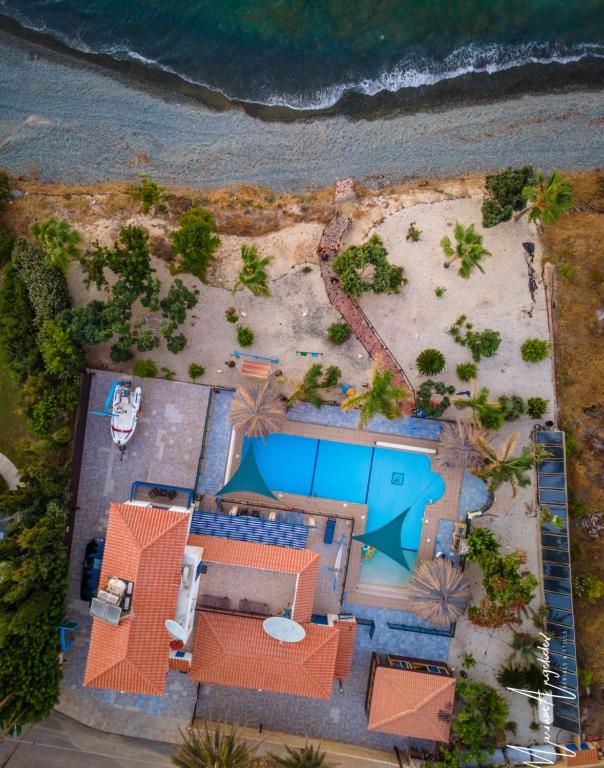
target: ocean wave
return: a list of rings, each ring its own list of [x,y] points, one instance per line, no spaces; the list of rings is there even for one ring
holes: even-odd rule
[[[315,111],[333,107],[349,92],[359,93],[370,97],[384,91],[395,93],[403,89],[423,87],[475,73],[493,74],[530,64],[548,65],[573,63],[588,58],[604,58],[604,45],[593,43],[582,43],[566,46],[560,44],[535,42],[515,45],[495,43],[489,44],[473,44],[458,48],[441,60],[418,56],[405,58],[395,66],[372,78],[351,77],[347,81],[299,93],[275,93],[259,87],[255,93],[244,95],[195,78],[157,60],[146,56],[124,44],[100,45],[94,49],[77,35],[68,35],[60,31],[48,28],[45,24],[35,24],[21,14],[14,14],[13,18],[27,28],[54,37],[69,47],[87,54],[99,54],[123,61],[129,60],[174,76],[188,83],[220,94],[230,100],[272,107],[283,107],[298,111]],[[0,0],[0,10],[4,1]]]

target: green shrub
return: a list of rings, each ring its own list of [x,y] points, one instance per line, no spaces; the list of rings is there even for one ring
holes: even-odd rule
[[[148,378],[155,378],[158,373],[158,368],[155,362],[151,359],[137,359],[134,363],[132,369],[134,375],[139,377]]]
[[[66,271],[71,261],[79,258],[81,254],[79,246],[82,236],[65,220],[58,220],[51,217],[39,222],[33,223],[30,227],[31,232],[44,253],[44,262],[47,266]]]
[[[170,381],[174,380],[175,376],[176,376],[176,372],[171,369],[167,367],[162,366],[161,369],[162,374],[165,379]]]
[[[187,339],[185,335],[181,333],[182,334],[171,334],[166,337],[166,344],[167,348],[171,353],[176,354],[180,352],[185,348],[187,343]]]
[[[574,268],[571,264],[563,263],[558,266],[558,272],[559,276],[570,281],[574,278],[575,272]]]
[[[510,220],[514,211],[519,211],[523,209],[525,203],[522,194],[524,187],[533,184],[535,180],[534,170],[530,165],[515,169],[509,167],[497,174],[487,175],[485,181],[486,197],[481,209],[483,227],[488,228],[501,222]]]
[[[447,288],[440,286],[439,286],[435,288],[434,293],[437,298],[439,298],[443,297],[446,292]]]
[[[604,582],[597,575],[587,572],[582,573],[575,573],[572,578],[574,594],[589,603],[593,604],[599,599],[604,596]]]
[[[407,241],[418,242],[420,238],[421,234],[421,230],[415,227],[415,222],[412,222],[409,226],[407,231],[406,238]]]
[[[11,191],[10,182],[10,178],[6,172],[0,172],[0,214],[6,206],[6,205],[10,198]]]
[[[456,372],[459,379],[464,382],[468,382],[472,380],[477,378],[478,368],[476,364],[467,362],[468,363],[460,363],[456,368]]]
[[[589,512],[587,505],[575,496],[571,495],[568,508],[569,510],[569,515],[574,519],[579,520],[585,517]]]
[[[34,314],[28,296],[27,290],[16,269],[13,265],[9,264],[4,271],[2,281],[0,285],[0,351],[10,371],[17,381],[21,383],[31,374],[41,370],[42,362],[36,339],[37,329],[35,325]]]
[[[143,213],[148,214],[152,207],[156,206],[164,199],[165,195],[164,189],[151,180],[146,176],[142,176],[140,183],[132,185],[128,191],[130,198],[135,202],[141,202]]]
[[[312,272],[312,268],[310,265],[306,265],[302,268],[301,272],[304,274],[308,274]]]
[[[549,400],[539,397],[534,397],[532,398],[528,398],[527,403],[527,413],[530,418],[536,420],[541,419],[547,410],[549,404]]]
[[[244,326],[240,326],[236,328],[237,334],[237,339],[240,346],[245,347],[251,346],[254,340],[254,334],[251,328]]]
[[[112,346],[110,350],[110,359],[115,363],[125,362],[133,358],[133,353],[130,348],[132,344],[130,338],[121,339],[120,337]]]
[[[228,322],[233,324],[237,322],[239,318],[239,315],[236,308],[231,306],[226,309],[225,314],[225,318]]]
[[[14,242],[14,238],[8,230],[4,226],[0,225],[0,267],[6,264],[10,259]]]
[[[43,323],[39,336],[39,346],[46,372],[58,379],[63,379],[79,375],[85,365],[84,356],[79,346],[75,344],[70,333],[53,320],[48,320]]]
[[[13,250],[13,263],[23,283],[27,288],[29,300],[34,311],[36,323],[39,327],[47,320],[52,320],[62,311],[69,308],[70,303],[66,280],[62,272],[54,267],[49,267],[44,264],[44,255],[40,249],[30,245],[22,238],[17,238]]]
[[[204,375],[205,371],[204,367],[196,363],[192,363],[189,367],[189,377],[194,381]]]
[[[480,332],[473,330],[473,324],[467,320],[466,315],[460,315],[449,330],[456,343],[469,349],[472,355],[473,360],[477,363],[484,357],[491,357],[495,355],[501,343],[501,336],[499,332],[490,329],[486,329]]]
[[[363,292],[372,291],[377,293],[390,292],[398,292],[401,285],[407,282],[402,268],[391,265],[387,259],[388,253],[379,237],[375,234],[367,242],[360,246],[352,246],[337,255],[333,262],[333,269],[339,279],[342,290],[349,295],[355,297],[361,296]]]
[[[445,369],[445,359],[443,354],[439,350],[432,348],[428,348],[420,352],[416,360],[416,365],[419,373],[424,376],[430,376],[439,374]]]
[[[160,308],[164,317],[169,319],[178,324],[181,324],[185,322],[187,311],[195,307],[198,300],[197,293],[190,290],[186,287],[180,279],[176,278],[170,287],[167,294],[159,303]]]
[[[514,421],[520,418],[524,414],[526,407],[522,398],[516,395],[503,395],[498,398],[499,404],[504,415],[504,421]]]
[[[334,323],[329,326],[327,334],[330,341],[335,344],[341,344],[347,340],[350,337],[351,333],[350,329],[347,323],[344,322],[340,323]]]
[[[440,418],[442,415],[451,404],[450,397],[455,391],[455,387],[448,385],[443,382],[435,382],[430,379],[426,379],[420,386],[416,394],[416,406],[427,418]],[[436,393],[440,398],[433,398]]]
[[[215,220],[211,213],[201,208],[191,208],[179,218],[180,228],[170,233],[174,252],[182,257],[177,271],[191,273],[199,278],[202,282],[206,282],[207,269],[215,254],[220,244],[220,239],[217,234],[218,230]]]
[[[527,362],[536,363],[543,361],[549,356],[549,344],[547,341],[536,338],[528,338],[523,344],[521,348],[522,359]]]

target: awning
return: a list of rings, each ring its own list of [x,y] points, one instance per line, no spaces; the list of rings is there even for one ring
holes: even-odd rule
[[[230,494],[243,493],[252,493],[267,497],[272,499],[277,500],[265,482],[261,474],[256,461],[253,446],[251,444],[243,457],[237,470],[228,482],[215,495],[222,497]]]
[[[374,548],[392,559],[407,570],[412,571],[404,555],[404,551],[414,552],[417,550],[402,547],[402,527],[410,508],[410,506],[395,518],[379,529],[359,535],[353,536],[354,539]]]

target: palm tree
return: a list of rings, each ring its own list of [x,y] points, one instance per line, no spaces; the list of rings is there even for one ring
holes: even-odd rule
[[[510,657],[511,660],[518,660],[521,664],[528,665],[536,662],[539,652],[538,647],[541,641],[538,637],[525,632],[518,632],[514,631],[512,643],[509,644],[513,651]]]
[[[424,561],[417,568],[412,577],[409,588],[409,600],[411,604],[410,610],[420,618],[437,626],[447,627],[463,615],[471,596],[470,587],[462,571],[452,565],[448,560],[439,558],[431,561]]]
[[[339,764],[325,762],[326,754],[320,749],[320,745],[315,747],[311,744],[306,743],[304,747],[299,748],[295,748],[285,745],[286,754],[282,756],[271,752],[268,756],[273,763],[284,768],[334,768]]]
[[[457,420],[455,424],[447,424],[441,433],[438,451],[434,459],[436,465],[441,467],[456,468],[471,472],[481,468],[485,462],[485,456],[478,444],[479,439],[486,440],[486,434],[482,428],[473,424],[465,424]]]
[[[251,748],[244,742],[240,740],[236,731],[232,726],[227,732],[218,726],[211,732],[206,721],[202,729],[192,728],[183,734],[184,743],[172,758],[172,762],[179,768],[260,768],[263,764],[263,759],[255,755],[257,747]]]
[[[273,257],[269,257],[259,258],[256,246],[243,245],[241,248],[241,254],[243,265],[233,289],[234,294],[240,289],[246,287],[256,296],[270,296],[271,292],[268,286],[269,275],[265,268],[272,262]]]
[[[537,172],[537,180],[535,185],[525,187],[522,191],[522,197],[531,203],[518,214],[517,219],[528,211],[528,217],[530,221],[539,222],[543,225],[548,225],[553,223],[566,211],[571,207],[573,190],[571,182],[563,177],[559,171],[554,171],[547,179],[541,172]]]
[[[448,260],[444,265],[447,269],[456,259],[460,261],[459,275],[465,278],[469,278],[474,268],[484,271],[480,263],[483,258],[492,255],[482,244],[482,236],[475,232],[473,223],[466,228],[457,221],[454,231],[456,243],[454,248],[448,236],[443,237],[440,244]]]
[[[502,687],[511,688],[523,689],[526,681],[526,671],[521,665],[508,660],[506,664],[502,665],[497,672],[496,676],[497,680]]]
[[[456,399],[453,404],[459,409],[472,408],[475,424],[489,430],[499,430],[503,424],[505,417],[505,413],[498,402],[489,401],[489,390],[485,386],[478,391],[475,381],[472,385],[472,393],[470,398],[466,400]]]
[[[319,390],[324,389],[328,389],[336,386],[341,376],[341,370],[335,366],[328,367],[322,377],[322,364],[313,364],[308,370],[288,400],[287,405],[288,409],[292,407],[299,402],[308,402],[319,409],[325,402]]]
[[[229,420],[239,434],[248,437],[260,437],[264,439],[267,435],[278,431],[284,417],[284,409],[280,394],[272,390],[268,381],[260,385],[241,386],[238,390],[231,406]]]
[[[479,439],[478,444],[486,459],[486,465],[475,474],[487,480],[487,488],[492,493],[506,482],[510,482],[514,497],[518,487],[530,486],[530,479],[526,473],[534,467],[537,462],[546,458],[550,455],[543,447],[536,444],[532,444],[526,447],[514,457],[513,452],[519,435],[515,433],[507,438],[502,448],[498,452],[487,440]]]
[[[342,402],[341,406],[342,410],[347,411],[354,409],[360,409],[360,417],[358,427],[362,429],[375,416],[379,414],[390,420],[400,417],[402,410],[401,401],[409,397],[409,392],[403,388],[393,383],[394,373],[388,370],[381,370],[375,366],[372,372],[371,385],[366,391],[356,395],[352,395]]]
[[[42,248],[44,253],[44,262],[47,266],[55,267],[64,271],[69,267],[70,261],[78,258],[81,254],[78,244],[81,240],[80,234],[65,220],[58,220],[52,217],[40,222],[32,223],[30,230],[36,240]]]

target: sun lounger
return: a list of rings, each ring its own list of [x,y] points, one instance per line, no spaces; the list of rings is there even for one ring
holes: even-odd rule
[[[328,518],[327,520],[324,537],[324,544],[332,544],[334,536],[336,524],[336,518]]]

